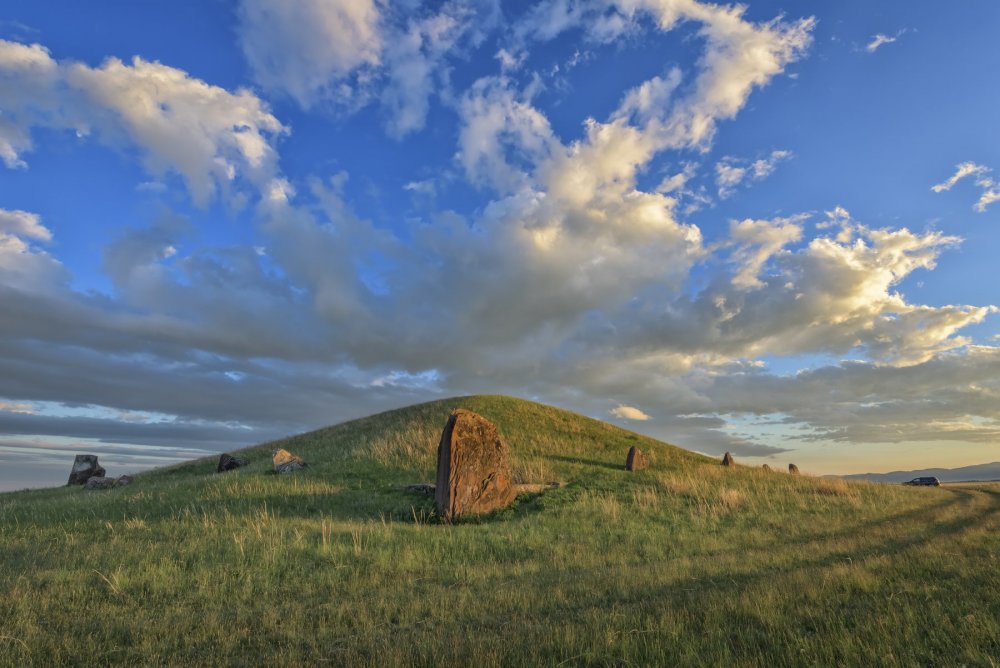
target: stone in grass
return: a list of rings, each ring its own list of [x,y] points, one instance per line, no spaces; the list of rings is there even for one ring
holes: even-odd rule
[[[795,475],[799,475],[799,471],[798,467],[794,464],[790,463],[788,466],[788,470],[789,474]]]
[[[772,471],[771,467],[767,464],[763,464],[761,468],[762,468],[762,470],[766,472],[770,472]]]
[[[735,464],[734,459],[730,453],[726,452],[722,460],[722,466],[732,466]]]
[[[118,478],[99,476],[93,476],[87,480],[84,486],[85,490],[97,490],[110,489],[115,487],[124,486],[131,484],[132,480],[131,476],[123,475]]]
[[[404,491],[410,493],[416,493],[430,495],[435,495],[435,485],[424,483],[419,483],[417,484],[411,484],[404,487]]]
[[[92,455],[83,454],[76,455],[67,485],[72,485],[76,484],[83,485],[92,477],[103,477],[106,473],[105,469],[99,465],[97,455]]]
[[[437,514],[446,523],[465,515],[478,515],[508,506],[516,496],[507,446],[501,438],[496,426],[485,418],[469,410],[456,409],[449,418],[444,428],[439,446],[435,499]]]
[[[636,471],[648,468],[648,458],[640,449],[635,446],[631,446],[628,453],[625,465],[626,470],[631,471]]]
[[[308,466],[301,458],[283,449],[280,448],[273,451],[272,459],[275,472],[279,474],[293,472],[304,468]]]
[[[245,466],[249,463],[248,460],[234,457],[227,453],[223,453],[220,457],[217,468],[217,473],[225,472]]]

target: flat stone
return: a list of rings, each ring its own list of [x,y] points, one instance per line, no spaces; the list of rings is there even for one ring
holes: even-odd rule
[[[106,473],[105,469],[99,465],[97,455],[82,454],[76,455],[68,481],[69,486],[76,484],[83,485],[92,477],[103,477]]]
[[[308,465],[299,457],[283,449],[280,448],[273,451],[272,459],[275,472],[280,474],[293,472],[307,467]]]
[[[443,431],[438,451],[437,482],[435,492],[435,500],[438,516],[445,522],[450,522],[462,516],[484,514],[508,505],[516,498],[508,450],[495,425],[485,418],[469,410],[457,409],[450,416]]]
[[[648,468],[648,458],[640,449],[635,446],[631,446],[628,452],[625,467],[629,471],[635,471]]]
[[[133,478],[127,475],[123,475],[118,478],[116,482],[116,486],[127,486],[133,482]]]
[[[412,484],[404,487],[404,492],[414,493],[418,493],[430,495],[435,495],[435,485],[424,483],[419,484]]]
[[[97,476],[93,476],[88,478],[84,486],[84,489],[89,490],[94,490],[109,489],[115,487],[117,484],[117,480],[111,477]]]

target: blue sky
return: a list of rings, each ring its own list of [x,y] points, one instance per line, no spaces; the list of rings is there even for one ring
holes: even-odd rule
[[[547,0],[536,4],[344,0],[92,3],[11,0],[0,13],[0,489],[62,483],[73,452],[93,452],[121,473],[230,449],[410,403],[471,392],[512,394],[562,406],[710,454],[730,451],[748,462],[795,463],[817,474],[967,465],[1000,459],[1000,323],[994,265],[1000,221],[1000,140],[996,131],[999,6],[994,2],[881,2],[708,4],[692,0]]]

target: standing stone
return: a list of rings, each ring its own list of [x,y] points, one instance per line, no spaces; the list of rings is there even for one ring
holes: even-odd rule
[[[799,470],[797,466],[794,464],[790,463],[788,466],[788,470],[789,474],[795,475],[799,475]]]
[[[771,467],[767,464],[763,464],[762,466],[762,470],[766,472],[770,472],[772,471]]]
[[[106,470],[98,464],[98,457],[95,455],[76,455],[68,482],[68,486],[76,484],[82,485],[86,483],[88,479],[95,476],[100,477],[105,476]]]
[[[733,456],[728,452],[726,452],[722,460],[722,466],[733,466],[735,462]]]
[[[308,466],[301,458],[283,449],[280,448],[273,451],[273,455],[272,459],[275,472],[280,474],[293,472],[304,468]]]
[[[626,470],[631,471],[635,471],[648,468],[648,458],[642,451],[635,446],[631,446],[628,453],[625,465]]]
[[[444,428],[439,446],[435,499],[438,516],[445,522],[450,522],[462,516],[486,513],[509,505],[516,497],[507,446],[501,438],[495,425],[476,413],[463,409],[455,409]]]
[[[248,460],[234,457],[225,452],[220,457],[217,468],[217,472],[220,473],[236,469],[248,465]]]

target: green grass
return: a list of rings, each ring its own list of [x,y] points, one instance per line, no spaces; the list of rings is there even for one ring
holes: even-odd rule
[[[269,474],[271,443],[248,449],[249,468],[216,475],[214,458],[138,475],[132,486],[101,492],[64,488],[0,494],[0,665],[113,664],[202,665],[295,664],[372,665],[716,665],[739,666],[830,665],[996,665],[1000,658],[1000,486],[988,485],[926,489],[788,476],[744,467],[724,468],[713,460],[559,409],[503,397],[467,397],[409,407],[280,441],[312,466],[288,477]],[[449,527],[434,522],[432,500],[400,490],[402,484],[433,481],[437,440],[450,409],[461,405],[494,420],[510,445],[519,482],[565,481],[560,489],[520,498],[513,508]],[[622,465],[631,444],[650,454],[651,469],[629,474]]]

